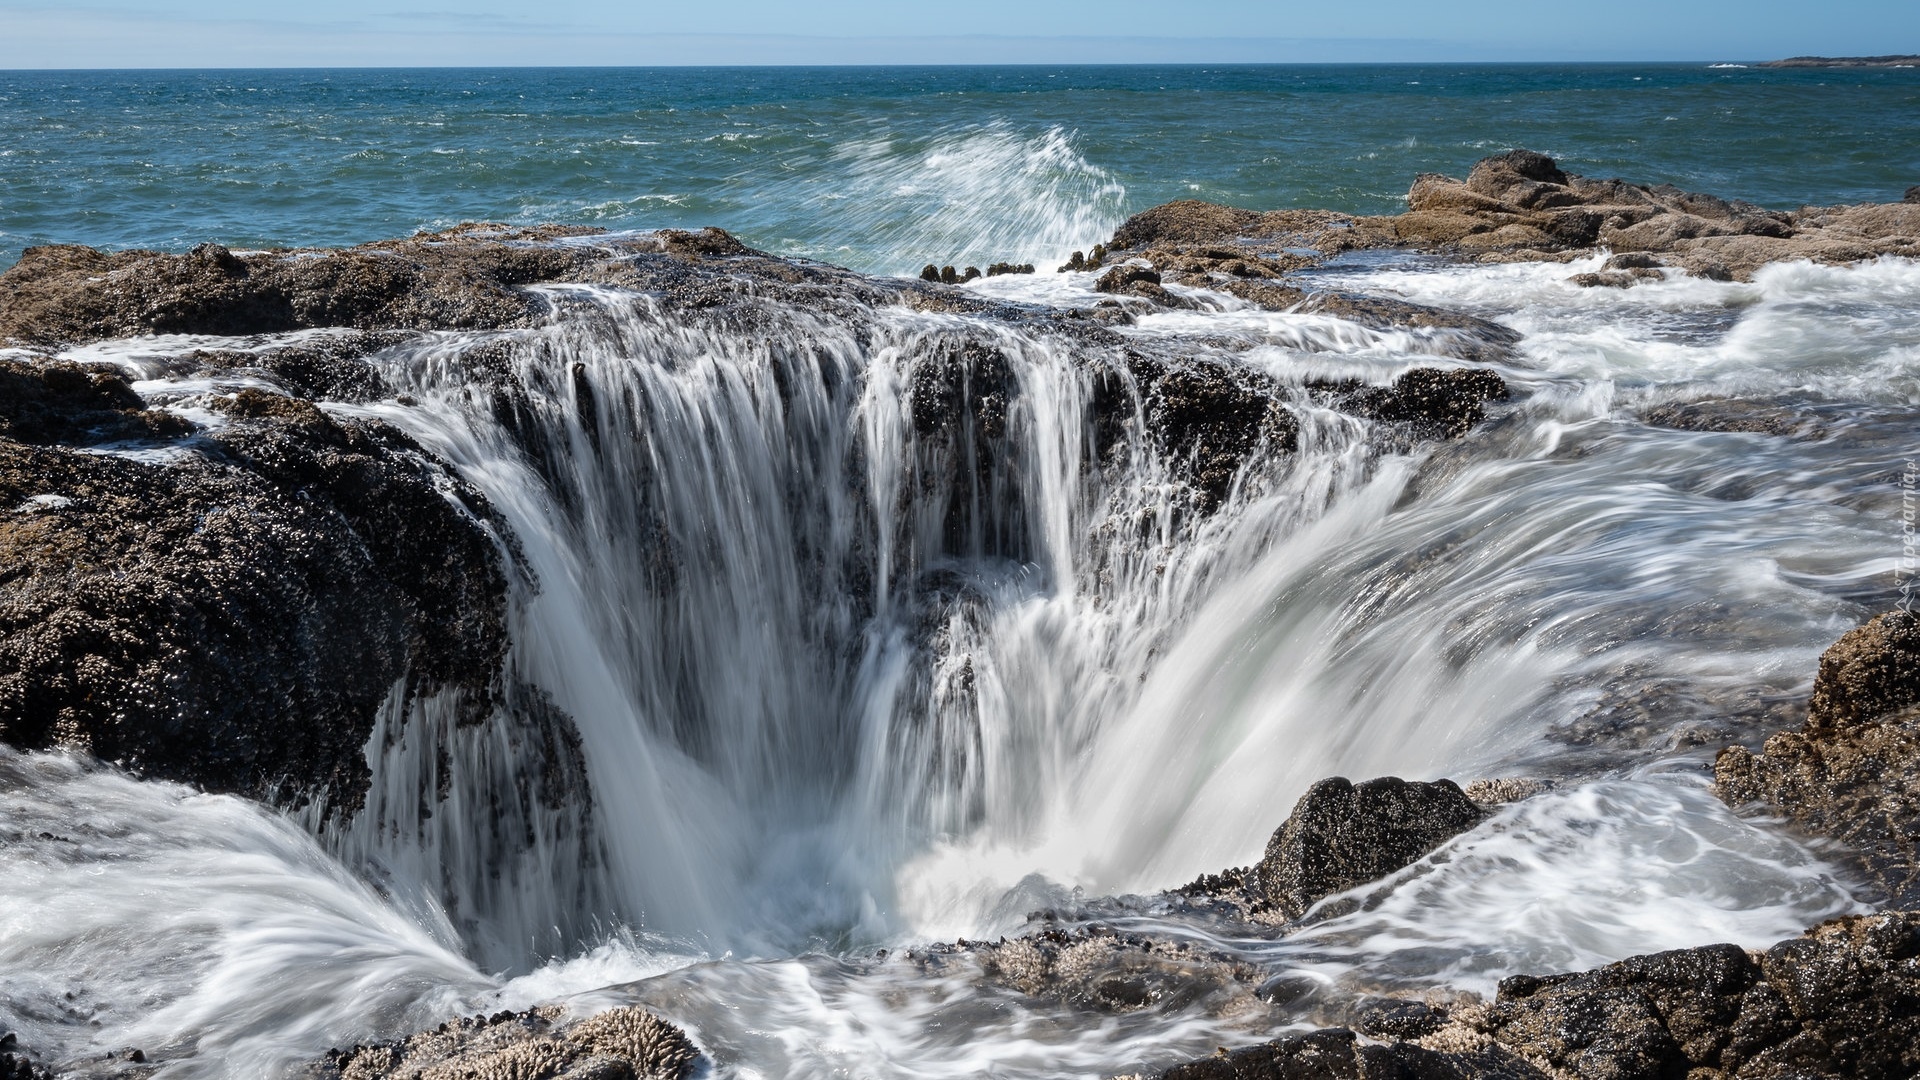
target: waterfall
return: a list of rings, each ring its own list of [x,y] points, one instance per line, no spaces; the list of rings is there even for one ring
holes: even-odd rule
[[[533,843],[503,864],[506,848],[395,825],[439,812],[458,825],[513,778],[508,720],[465,732],[423,714],[378,736],[406,749],[374,757],[383,792],[397,770],[407,792],[439,792],[440,812],[399,797],[380,800],[343,839],[348,853],[383,867],[406,862],[475,909],[497,960],[595,925],[628,924],[722,948],[885,939],[903,929],[892,877],[904,861],[943,841],[1025,841],[1056,819],[1104,725],[1126,711],[1181,615],[1371,471],[1363,424],[1299,403],[1304,441],[1294,455],[1258,444],[1216,509],[1180,480],[1182,462],[1152,432],[1127,351],[981,320],[888,307],[816,312],[765,300],[709,318],[615,289],[548,288],[554,318],[534,331],[436,337],[374,358],[408,404],[363,407],[407,429],[482,489],[510,525],[519,580],[513,601],[511,682],[572,719],[591,792],[591,821],[511,824]],[[555,854],[590,833],[587,858]]]

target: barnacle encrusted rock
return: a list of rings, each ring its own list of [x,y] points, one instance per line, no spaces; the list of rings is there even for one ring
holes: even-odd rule
[[[1758,754],[1739,746],[1727,747],[1715,761],[1715,780],[1721,797],[1734,806],[1757,805],[1784,817],[1801,832],[1841,842],[1831,856],[1859,873],[1887,905],[1906,907],[1920,904],[1920,621],[1905,611],[1888,612],[1843,636],[1822,655],[1806,722],[1800,730],[1773,734]]]
[[[1286,822],[1274,833],[1255,872],[1262,906],[1285,919],[1297,919],[1322,898],[1374,881],[1411,864],[1447,840],[1479,823],[1487,813],[1449,780],[1421,784],[1389,776],[1356,784],[1337,776],[1314,784],[1300,799]]]
[[[306,1069],[307,1080],[681,1080],[691,1074],[701,1057],[699,1049],[686,1034],[644,1007],[620,1007],[572,1024],[561,1024],[559,1009],[543,1008],[458,1019],[394,1042],[336,1050]]]

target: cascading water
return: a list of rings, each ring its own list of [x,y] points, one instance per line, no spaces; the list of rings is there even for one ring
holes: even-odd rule
[[[1571,781],[1560,793],[1507,810],[1402,877],[1389,902],[1279,942],[1234,940],[1145,904],[1124,914],[1320,980],[1487,981],[1507,971],[1729,938],[1759,945],[1852,904],[1816,858],[1705,797],[1689,762],[1804,683],[1814,653],[1861,613],[1890,557],[1888,491],[1870,484],[1901,451],[1920,343],[1910,323],[1882,318],[1888,291],[1917,286],[1910,264],[1842,270],[1772,267],[1749,286],[1675,280],[1620,293],[1565,285],[1572,267],[1332,267],[1345,288],[1475,305],[1529,334],[1502,372],[1518,399],[1462,443],[1408,448],[1300,390],[1310,377],[1387,379],[1410,364],[1458,364],[1447,332],[1393,333],[1207,297],[1205,310],[1145,316],[1114,344],[1008,318],[765,296],[701,314],[606,288],[549,288],[553,319],[533,331],[433,335],[375,355],[393,399],[337,409],[399,424],[489,496],[516,576],[506,703],[489,722],[461,728],[448,701],[393,699],[369,748],[376,785],[359,817],[320,829],[320,844],[249,806],[42,758],[5,758],[22,834],[107,791],[120,800],[54,829],[7,884],[6,967],[72,970],[139,1008],[58,1008],[52,990],[10,990],[3,1004],[44,1045],[79,1054],[138,1042],[170,1062],[165,1075],[257,1075],[344,1041],[394,1034],[436,1017],[610,987],[589,1000],[648,1000],[690,1027],[726,1075],[1089,1075],[1178,1058],[1246,1034],[1200,1007],[1097,1017],[870,954],[873,947],[1012,931],[1028,910],[1162,887],[1251,858],[1306,784],[1325,775],[1461,776],[1517,770]],[[1262,374],[1298,428],[1295,450],[1257,442],[1215,504],[1182,481],[1187,463],[1150,429],[1130,352]],[[1755,399],[1811,398],[1818,439],[1674,430],[1636,419],[1657,403],[1731,392]],[[117,965],[55,911],[96,866],[148,895],[135,931],[172,958]],[[981,281],[977,294],[1091,307],[1089,274]],[[1498,918],[1577,892],[1579,917]],[[153,381],[141,391],[182,408],[210,388]],[[294,939],[332,942],[325,957],[253,949]],[[127,819],[170,841],[140,858]],[[105,927],[129,906],[96,888]]]

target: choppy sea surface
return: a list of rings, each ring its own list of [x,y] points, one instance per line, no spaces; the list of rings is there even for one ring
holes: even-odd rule
[[[346,244],[474,220],[589,223],[615,228],[722,225],[763,249],[891,273],[934,262],[1054,258],[1099,240],[1127,214],[1175,197],[1264,208],[1300,206],[1392,213],[1417,171],[1461,173],[1479,156],[1518,145],[1555,155],[1570,171],[1679,185],[1776,207],[1894,199],[1920,179],[1920,74],[1912,70],[1780,70],[1702,65],[1385,65],[1345,66],[0,72],[0,267],[32,243],[180,249],[211,238],[232,246]]]
[[[551,285],[548,324],[402,339],[368,357],[394,396],[322,407],[398,425],[488,496],[518,541],[509,666],[575,720],[594,794],[595,860],[512,818],[513,732],[504,714],[469,728],[397,693],[368,747],[375,787],[361,816],[336,826],[53,754],[0,753],[0,1028],[49,1061],[112,1073],[137,1046],[161,1078],[290,1076],[326,1048],[397,1036],[475,1010],[644,1001],[696,1036],[717,1080],[788,1077],[1097,1077],[1165,1065],[1325,1018],[1359,993],[1490,990],[1499,978],[1726,940],[1757,947],[1871,902],[1818,848],[1719,803],[1705,783],[1713,750],[1793,722],[1823,647],[1896,599],[1920,385],[1920,264],[1770,265],[1746,283],[1673,276],[1620,291],[1574,285],[1604,254],[1567,264],[1471,265],[1377,253],[1310,271],[1319,286],[1471,311],[1521,335],[1496,362],[1514,397],[1463,441],[1411,446],[1312,402],[1305,382],[1463,364],[1443,333],[1369,327],[1179,286],[1194,308],[1146,313],[1101,341],[979,315],[849,303],[823,311],[749,294],[753,319],[713,320],[620,290]],[[729,228],[760,248],[887,273],[1006,258],[1043,263],[1105,238],[1125,214],[1174,197],[1392,212],[1413,175],[1527,145],[1579,172],[1669,182],[1775,206],[1891,199],[1920,179],[1920,77],[1911,71],[1788,71],[1702,66],[1698,65],[0,74],[0,260],[42,241],[167,248],[352,243],[475,219]],[[1199,873],[1250,862],[1308,784],[1333,774],[1552,780],[1378,887],[1364,908],[1282,937],[1153,898]],[[1154,348],[1270,377],[1303,433],[1296,453],[1254,453],[1216,513],[1181,519],[1171,462],[1152,446],[1092,469],[1094,377]],[[928,943],[1023,933],[1032,911],[1190,941],[1262,972],[1267,1000],[1198,993],[1115,1013],[1012,990],[962,954],[924,963]],[[1011,407],[989,443],[997,496],[975,541],[948,537],[940,478],[986,467],[922,436],[911,421],[915,373],[960,348],[1002,357]],[[218,423],[207,402],[246,383],[175,361],[199,348],[270,349],[326,330],[274,339],[145,338],[67,349],[65,359],[121,369],[152,406]],[[509,433],[466,377],[471,348],[505,351],[543,426],[537,452]],[[1093,274],[1040,272],[966,283],[978,297],[1090,309]],[[1732,398],[1766,430],[1684,430],[1657,422],[1660,408]],[[645,572],[633,538],[654,529],[697,557],[666,586]],[[867,608],[838,602],[861,581],[886,584]]]

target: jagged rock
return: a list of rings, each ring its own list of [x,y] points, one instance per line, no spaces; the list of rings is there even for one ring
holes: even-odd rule
[[[0,739],[20,749],[75,746],[140,772],[258,796],[325,794],[331,807],[355,807],[368,780],[364,748],[377,709],[404,672],[419,690],[458,689],[484,709],[505,652],[506,582],[495,541],[481,524],[492,513],[478,492],[452,479],[411,440],[383,423],[334,420],[307,402],[251,390],[223,403],[235,421],[164,464],[0,438],[0,657]],[[72,387],[77,411],[24,425],[44,435],[173,433],[172,418],[149,416],[112,376],[90,380],[56,366],[54,384]],[[12,431],[44,398],[9,399]]]
[[[532,325],[545,303],[522,286],[558,280],[617,282],[625,270],[622,257],[653,251],[689,261],[757,254],[722,230],[678,231],[607,241],[603,246],[546,242],[601,233],[602,229],[468,225],[436,233],[336,250],[238,253],[207,243],[182,256],[140,250],[110,253],[69,245],[30,246],[0,278],[7,303],[0,307],[0,339],[30,344],[74,343],[145,334],[262,334],[317,327],[441,329],[501,328]]]
[[[1257,212],[1186,200],[1152,208],[1126,221],[1112,238],[1115,251],[1142,253],[1153,249],[1155,265],[1170,266],[1178,254],[1231,241],[1247,257],[1312,251],[1309,262],[1350,250],[1400,247],[1439,251],[1493,261],[1564,258],[1564,254],[1605,246],[1621,257],[1664,256],[1660,262],[1720,280],[1746,278],[1765,263],[1798,258],[1839,264],[1882,255],[1920,256],[1920,216],[1911,203],[1815,208],[1789,213],[1663,185],[1652,186],[1570,175],[1545,155],[1518,149],[1478,161],[1465,180],[1430,173],[1416,176],[1409,190],[1407,213],[1383,217],[1349,217],[1316,211]],[[1622,263],[1579,279],[1583,285],[1626,286],[1660,273],[1656,265]]]
[[[1485,778],[1472,781],[1462,791],[1472,801],[1484,807],[1521,801],[1553,789],[1554,784],[1549,781],[1524,777]]]
[[[1316,782],[1300,799],[1286,822],[1273,835],[1255,872],[1262,907],[1285,919],[1297,919],[1322,898],[1371,882],[1413,863],[1447,840],[1479,823],[1486,814],[1451,781],[1411,782],[1390,776],[1356,784],[1337,777]]]
[[[36,1063],[19,1051],[17,1038],[12,1032],[0,1036],[0,1080],[54,1080],[54,1071]]]
[[[1388,423],[1409,424],[1422,438],[1458,438],[1485,419],[1485,403],[1508,400],[1509,390],[1503,378],[1485,368],[1414,368],[1402,373],[1386,388],[1355,383],[1319,384],[1314,388],[1332,392],[1341,409]]]
[[[557,1025],[558,1011],[549,1008],[460,1019],[395,1042],[336,1050],[306,1069],[307,1080],[672,1080],[680,1080],[692,1074],[701,1057],[698,1047],[681,1031],[644,1008],[618,1008],[566,1026]]]
[[[1154,207],[1133,216],[1120,226],[1107,246],[1112,251],[1142,248],[1157,242],[1184,243],[1208,243],[1235,237],[1253,229],[1262,218],[1259,212],[1222,206],[1197,200],[1179,200]]]
[[[1912,615],[1893,611],[1845,635],[1823,655],[1807,722],[1800,730],[1772,735],[1759,755],[1739,745],[1725,749],[1715,761],[1715,785],[1722,798],[1736,807],[1755,803],[1788,819],[1799,831],[1840,841],[1843,847],[1832,856],[1865,877],[1886,902],[1901,906],[1920,904],[1920,628]]]
[[[1151,266],[1133,265],[1121,265],[1110,270],[1096,281],[1094,285],[1095,290],[1104,293],[1126,293],[1130,287],[1139,284],[1161,285],[1163,280],[1161,274]]]
[[[993,981],[1032,996],[1050,997],[1097,1011],[1123,1013],[1152,1007],[1180,1010],[1205,1002],[1215,1012],[1250,1008],[1262,972],[1248,963],[1190,942],[1119,932],[1099,925],[1073,930],[1048,929],[1008,941],[959,943],[980,961],[984,973]]]
[[[1908,203],[1920,203],[1920,185],[1916,185],[1908,188],[1904,193],[1903,202]]]
[[[1544,1074],[1501,1047],[1490,1046],[1463,1053],[1440,1053],[1412,1043],[1361,1044],[1352,1031],[1337,1028],[1288,1037],[1177,1066],[1162,1074],[1163,1080],[1546,1080]]]
[[[1733,1078],[1797,1075],[1893,1080],[1910,1076],[1920,1060],[1920,926],[1911,914],[1896,912],[1840,919],[1771,948],[1756,960],[1734,945],[1720,945],[1637,957],[1590,972],[1544,978],[1517,977],[1506,981],[1486,1024],[1493,1038],[1539,1064],[1579,1076],[1621,1080],[1686,1075],[1693,1069],[1712,1069]]]
[[[1159,440],[1168,457],[1180,465],[1207,508],[1225,499],[1233,480],[1249,456],[1263,444],[1279,452],[1291,452],[1297,447],[1298,421],[1279,402],[1278,387],[1259,373],[1209,364],[1165,365],[1139,358],[1132,365],[1144,397],[1148,432]],[[1096,396],[1096,411],[1119,412],[1119,406]]]
[[[146,409],[143,401],[118,374],[71,363],[47,362],[36,364],[0,359],[0,438],[31,444],[97,444],[110,442],[171,439],[192,433],[193,425],[178,416]]]
[[[1843,636],[1821,656],[1809,708],[1808,726],[1815,730],[1830,730],[1872,720],[1920,703],[1920,618],[1901,610],[1881,615]]]
[[[1495,1004],[1438,1006],[1412,1001],[1372,1001],[1358,1010],[1360,1026],[1383,1045],[1359,1045],[1350,1031],[1333,1029],[1287,1038],[1175,1067],[1164,1074],[1166,1080],[1289,1077],[1575,1077],[1599,1080],[1778,1080],[1788,1077],[1828,1080],[1908,1080],[1920,1066],[1920,913],[1890,912],[1841,918],[1756,954],[1727,944],[1640,956],[1582,973],[1504,979]]]
[[[997,262],[990,265],[985,273],[988,277],[1012,274],[1033,274],[1035,270],[1034,264],[1015,264],[1004,262]],[[1076,256],[1080,253],[1076,252]]]

